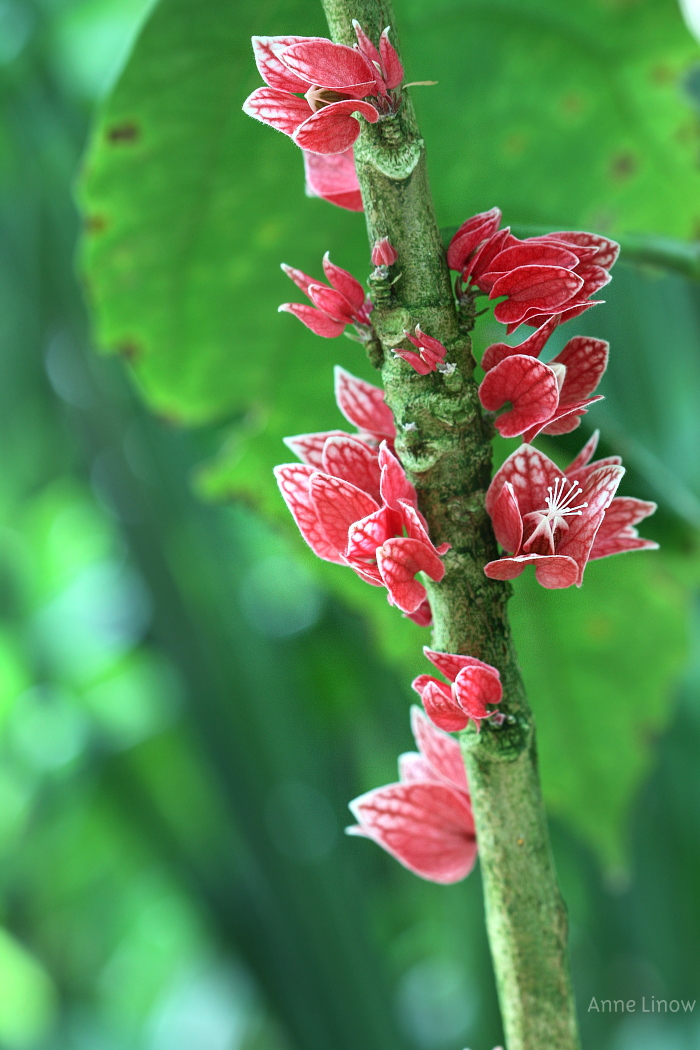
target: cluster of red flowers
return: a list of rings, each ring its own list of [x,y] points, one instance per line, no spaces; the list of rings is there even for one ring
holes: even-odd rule
[[[303,462],[281,465],[274,469],[282,494],[305,540],[316,554],[325,560],[349,566],[368,584],[387,587],[389,601],[422,626],[430,623],[431,615],[425,588],[415,577],[421,571],[437,582],[442,579],[445,570],[441,558],[450,546],[435,547],[429,537],[426,522],[417,507],[417,496],[392,448],[396,429],[391,412],[385,403],[383,391],[337,367],[335,393],[340,410],[359,432],[353,435],[339,430],[286,437],[285,442]]]
[[[565,471],[530,444],[539,434],[556,435],[572,431],[599,396],[594,393],[607,365],[609,344],[599,339],[574,336],[548,364],[538,359],[555,328],[596,304],[591,297],[605,285],[619,249],[612,240],[584,232],[561,232],[521,240],[500,227],[501,212],[496,208],[468,219],[451,239],[446,262],[456,273],[456,299],[469,313],[478,294],[497,301],[494,313],[510,335],[523,323],[536,330],[516,347],[499,341],[484,353],[479,398],[503,437],[522,436],[523,442],[496,473],[486,495],[486,509],[505,554],[484,566],[490,579],[511,580],[533,563],[538,581],[548,589],[580,585],[588,560],[657,546],[637,535],[636,525],[655,510],[655,504],[615,494],[624,471],[617,456],[594,461],[597,431]],[[420,573],[437,582],[444,578],[447,544],[435,547],[418,507],[417,495],[394,451],[395,424],[382,390],[337,368],[335,393],[339,408],[357,432],[337,430],[297,435],[284,440],[301,461],[274,468],[283,497],[305,540],[321,559],[350,567],[363,581],[387,589],[389,601],[421,626],[431,623],[431,611]],[[414,873],[446,884],[464,878],[474,866],[477,847],[469,791],[459,745],[448,733],[483,724],[502,726],[508,717],[496,709],[503,698],[499,670],[474,657],[424,649],[425,654],[447,681],[423,673],[412,682],[426,712],[412,708],[412,727],[419,751],[399,757],[400,781],[369,792],[349,804],[359,824],[348,831],[372,838]],[[356,22],[357,45],[351,49],[321,38],[261,37],[253,39],[256,61],[266,86],[254,91],[243,107],[249,114],[289,135],[305,152],[307,191],[354,211],[362,208],[352,149],[361,129],[357,114],[371,123],[396,112],[404,72],[385,29],[376,48]],[[319,336],[336,337],[355,327],[354,337],[366,342],[372,338],[372,304],[359,281],[324,257],[325,284],[288,265],[282,268],[311,301],[281,305]],[[454,373],[445,345],[416,326],[403,334],[414,349],[393,349],[418,375]],[[387,276],[399,257],[385,236],[374,245],[371,262]]]

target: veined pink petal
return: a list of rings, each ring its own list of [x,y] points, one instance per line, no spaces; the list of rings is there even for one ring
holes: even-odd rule
[[[450,686],[431,680],[426,685],[422,694],[422,699],[425,711],[428,717],[434,725],[446,732],[458,732],[466,728],[469,722],[469,716],[456,701]]]
[[[361,489],[378,502],[380,501],[380,469],[377,454],[361,441],[349,436],[338,436],[327,439],[322,454],[322,468],[323,472],[340,478]]]
[[[306,100],[298,97],[288,92],[271,87],[259,87],[247,98],[242,107],[246,114],[292,137],[295,133],[311,115],[311,108]]]
[[[378,120],[378,113],[374,106],[361,100],[350,99],[329,104],[314,113],[303,123],[296,128],[293,138],[297,145],[304,150],[320,154],[340,154],[352,147],[360,132],[360,124],[353,114],[359,113],[372,124]]]
[[[578,295],[572,300],[578,304],[574,306],[562,306],[557,315],[559,319],[558,323],[563,324],[577,317],[592,307],[603,303],[605,301],[600,300],[596,300],[580,302]],[[523,323],[536,328],[542,325],[551,316],[551,312],[541,313],[536,310],[528,310],[525,316],[519,321],[513,324],[509,324],[507,330],[510,335],[519,325]]]
[[[317,470],[324,470],[323,463],[323,449],[327,440],[333,437],[350,437],[346,432],[338,430],[296,435],[283,438],[284,444],[299,457],[302,462],[311,466]]]
[[[500,558],[487,564],[484,569],[486,576],[492,579],[505,580],[510,580],[520,576],[527,564],[534,564],[538,582],[547,589],[557,589],[569,587],[578,582],[578,565],[572,557],[557,555],[542,555],[532,554]]]
[[[606,369],[608,361],[609,345],[606,341],[584,336],[578,336],[569,340],[561,352],[550,363],[564,364],[567,370],[560,393],[560,402],[571,403],[587,398],[596,388]]]
[[[356,280],[352,274],[332,263],[328,251],[323,257],[323,266],[326,277],[333,288],[345,297],[357,313],[363,308],[365,300],[365,292],[360,282]]]
[[[456,789],[468,795],[469,791],[462,753],[458,741],[436,728],[415,703],[411,708],[411,725],[414,738],[421,754],[440,778]]]
[[[557,553],[574,559],[579,567],[577,583],[581,584],[586,564],[597,532],[603,520],[606,509],[611,503],[624,472],[624,468],[620,466],[605,466],[593,472],[584,484],[579,500],[588,505],[581,515],[570,520],[569,527],[563,534],[557,545]]]
[[[591,405],[603,399],[602,395],[598,395],[578,402],[564,404],[560,403],[557,409],[550,419],[540,423],[523,433],[523,440],[529,444],[541,433],[554,436],[570,433],[578,427],[582,416],[586,414]]]
[[[425,588],[414,578],[419,571],[425,572],[431,579],[439,582],[444,576],[445,567],[433,548],[418,540],[408,537],[400,537],[387,540],[377,551],[377,564],[392,601],[396,605],[404,612],[414,612],[420,605],[426,596]]]
[[[505,483],[511,482],[522,517],[545,506],[548,486],[553,485],[563,473],[556,464],[539,450],[527,444],[523,444],[509,456],[493,478],[486,495],[486,510],[493,518],[494,505]]]
[[[466,667],[481,667],[499,673],[492,666],[474,657],[460,654],[452,654],[433,650],[424,645],[423,651],[426,658],[432,662],[443,675],[453,683],[461,670]]]
[[[316,472],[311,475],[310,484],[311,501],[323,530],[330,544],[344,555],[348,542],[348,530],[352,524],[379,509],[377,502],[364,492],[348,482],[325,474]]]
[[[420,783],[433,782],[442,783],[441,778],[437,776],[428,762],[421,754],[414,752],[401,753],[398,760],[399,778],[400,783]]]
[[[358,212],[363,211],[363,204],[355,167],[353,150],[351,148],[340,154],[324,155],[303,151],[307,195],[321,198],[344,209]]]
[[[506,248],[495,256],[490,262],[489,271],[483,274],[480,279],[480,284],[485,290],[489,290],[488,285],[492,287],[497,278],[520,267],[532,265],[560,267],[571,270],[580,262],[579,258],[570,250],[543,242],[536,243],[524,242]]]
[[[502,437],[512,437],[518,435],[538,423],[551,417],[559,404],[559,391],[556,376],[552,369],[535,358],[525,355],[513,355],[504,359],[487,373],[479,388],[479,396],[482,404],[488,411],[498,411],[508,400],[513,406],[494,421],[497,428]]]
[[[305,304],[285,303],[279,306],[278,311],[291,313],[296,317],[307,327],[316,334],[327,338],[336,337],[343,333],[347,322],[334,320],[314,307]]]
[[[342,564],[343,560],[338,548],[330,543],[318,519],[315,508],[312,503],[309,488],[310,478],[314,472],[312,468],[303,464],[284,464],[273,468],[282,495],[303,537],[314,552],[324,560]]]
[[[502,696],[502,688],[499,675],[496,669],[474,666],[462,668],[458,674],[453,687],[454,698],[465,714],[473,720],[478,730],[481,719],[489,717],[492,712],[488,711],[488,706],[500,703]]]
[[[359,429],[375,435],[379,441],[384,438],[392,440],[397,435],[392,413],[385,401],[385,395],[382,389],[354,376],[339,366],[335,367],[335,395],[338,406],[345,418]]]
[[[309,286],[308,294],[315,306],[335,322],[340,322],[344,325],[352,323],[355,313],[347,299],[339,292],[322,284],[315,283]]]
[[[361,833],[373,839],[411,871],[428,880],[443,884],[455,883],[467,876],[474,866],[477,850],[471,806],[461,793],[443,784],[431,783],[392,784],[369,792],[350,803],[350,808],[359,825]]]
[[[376,92],[376,71],[371,64],[358,50],[323,39],[314,39],[287,47],[280,55],[281,61],[290,71],[311,84],[335,90],[359,99]]]
[[[501,220],[501,211],[497,207],[473,216],[460,226],[451,239],[447,254],[448,265],[451,270],[462,271],[467,260],[473,251],[486,239],[494,234],[497,230]]]
[[[597,428],[567,469],[565,472],[567,476],[574,474],[589,464],[593,457],[597,448],[600,432]]]
[[[279,266],[285,274],[307,295],[309,287],[313,284],[318,283],[317,279],[312,277],[300,270],[283,263]]]
[[[551,334],[560,322],[557,314],[551,316],[530,336],[517,346],[513,347],[505,343],[495,343],[488,347],[484,353],[481,363],[482,370],[488,371],[505,358],[517,354],[538,357]]]
[[[399,86],[404,78],[404,69],[396,51],[389,39],[390,27],[386,27],[382,33],[380,39],[380,52],[382,73],[387,89],[391,90]]]
[[[256,64],[263,79],[269,86],[289,92],[304,94],[311,85],[310,81],[304,79],[291,72],[279,59],[279,52],[292,45],[319,38],[308,38],[297,36],[279,36],[275,37],[253,36],[252,43]]]
[[[495,535],[498,542],[506,551],[517,553],[520,549],[523,536],[523,527],[522,518],[511,482],[506,482],[503,487],[493,506],[492,517],[492,522]]]
[[[522,320],[528,310],[534,309],[555,312],[574,296],[583,285],[583,279],[571,271],[562,267],[529,265],[520,267],[498,278],[491,289],[490,298],[506,295],[507,299],[496,306],[494,315],[501,323],[508,324]]]
[[[372,263],[375,267],[380,266],[391,266],[398,260],[398,253],[391,244],[388,237],[383,237],[376,241],[372,250],[371,259]]]
[[[510,226],[493,233],[483,244],[467,264],[463,274],[464,280],[470,275],[479,287],[480,277],[489,270],[492,259],[506,247],[520,242],[510,233]]]
[[[609,270],[618,258],[620,247],[618,243],[603,236],[582,231],[554,232],[548,236],[576,246],[597,247],[597,253],[594,258],[597,265]]]
[[[438,556],[443,556],[450,548],[450,544],[444,543],[437,547],[433,544],[428,532],[425,520],[418,510],[406,500],[400,500],[400,511],[403,527],[410,538],[418,540],[432,548]]]
[[[654,513],[657,508],[655,503],[630,497],[615,497],[606,511],[589,556],[589,561],[633,550],[658,549],[658,543],[640,537],[635,526],[648,516]]]
[[[376,561],[376,551],[385,541],[396,535],[397,514],[388,507],[382,507],[365,517],[354,522],[348,530],[347,546],[346,556],[353,566],[358,562],[366,563]]]

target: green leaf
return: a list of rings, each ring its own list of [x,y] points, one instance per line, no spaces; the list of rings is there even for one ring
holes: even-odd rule
[[[516,645],[537,721],[543,791],[549,810],[563,818],[596,848],[610,867],[622,867],[626,858],[628,818],[635,793],[651,766],[654,739],[667,727],[672,713],[670,700],[687,656],[690,591],[676,576],[675,558],[655,553],[642,553],[590,563],[581,590],[547,591],[536,583],[534,574],[527,572],[517,581],[510,611]]]

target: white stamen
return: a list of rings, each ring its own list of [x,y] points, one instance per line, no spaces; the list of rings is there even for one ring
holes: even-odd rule
[[[573,501],[581,494],[582,489],[578,482],[571,482],[565,477],[555,479],[554,485],[547,488],[548,494],[545,498],[546,510],[532,512],[526,516],[537,525],[523,546],[523,550],[530,550],[534,542],[541,539],[545,541],[551,553],[555,553],[555,539],[557,530],[568,531],[569,525],[566,519],[571,516],[580,516],[588,505],[587,501],[573,507]],[[567,491],[569,484],[571,488]]]
[[[548,496],[544,498],[548,508],[548,518],[561,517],[573,515],[580,515],[588,505],[587,501],[575,507],[570,506],[572,502],[583,490],[578,482],[573,482],[570,491],[565,495],[566,487],[569,483],[567,478],[563,477],[555,480],[554,488],[548,486]]]

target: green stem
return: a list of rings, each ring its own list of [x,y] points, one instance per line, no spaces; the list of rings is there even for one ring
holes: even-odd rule
[[[579,1044],[567,954],[567,921],[555,874],[538,776],[533,717],[526,700],[506,614],[510,585],[487,579],[482,567],[498,553],[483,499],[491,476],[491,429],[480,412],[469,336],[460,327],[428,183],[424,148],[407,91],[398,113],[364,126],[355,150],[370,242],[387,235],[400,256],[394,268],[401,276],[392,286],[375,276],[373,322],[384,352],[375,354],[398,429],[397,450],[418,489],[420,504],[436,544],[449,542],[444,581],[428,586],[434,619],[433,644],[437,649],[478,656],[499,668],[504,686],[505,726],[462,733],[462,744],[471,788],[485,889],[487,924],[509,1050],[577,1050]],[[355,17],[376,42],[383,27],[394,24],[390,0],[322,0],[334,41],[351,45],[355,39],[350,21]],[[417,324],[448,347],[447,361],[457,366],[450,377],[437,372],[422,378],[388,350],[407,344],[402,333]]]

